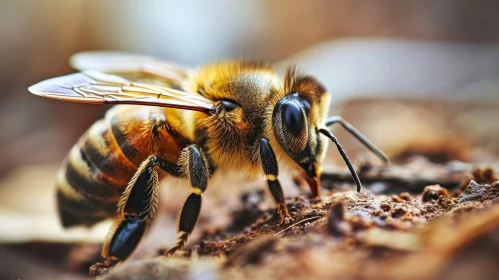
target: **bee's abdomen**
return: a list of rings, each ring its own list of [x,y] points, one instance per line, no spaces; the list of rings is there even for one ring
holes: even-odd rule
[[[65,163],[59,173],[57,181],[57,194],[58,208],[62,223],[64,227],[83,225],[89,226],[116,215],[116,205],[121,195],[140,164],[144,160],[151,154],[156,154],[175,163],[185,143],[178,138],[173,137],[172,132],[162,127],[169,127],[172,120],[167,121],[164,112],[158,109],[116,106],[107,113],[106,118],[95,123],[90,128],[71,149]],[[162,121],[159,129],[156,124],[157,120]],[[176,115],[169,112],[169,116]]]
[[[133,174],[135,168],[121,151],[115,142],[110,125],[104,119],[95,123],[70,151],[65,164],[60,170],[57,180],[57,196],[59,213],[64,227],[79,225],[91,225],[101,220],[115,215],[117,202],[129,179]]]

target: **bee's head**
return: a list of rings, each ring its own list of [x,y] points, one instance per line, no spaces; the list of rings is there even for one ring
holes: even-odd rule
[[[276,139],[285,153],[300,167],[301,167],[306,175],[305,177],[310,184],[314,184],[318,187],[322,167],[322,163],[327,146],[327,142],[325,137],[319,133],[319,129],[323,127],[327,116],[327,109],[329,105],[329,96],[323,86],[313,77],[298,74],[294,68],[291,68],[286,75],[282,94],[273,109],[272,114],[272,128]]]

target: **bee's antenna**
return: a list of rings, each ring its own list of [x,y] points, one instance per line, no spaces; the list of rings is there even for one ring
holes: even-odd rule
[[[357,186],[357,192],[360,192],[362,186],[359,178],[352,164],[347,155],[340,144],[337,139],[331,132],[326,129],[321,128],[320,130],[319,128],[319,132],[323,134],[331,140],[336,146],[338,150],[346,164]]]
[[[326,126],[329,126],[338,123],[358,140],[371,151],[387,165],[387,166],[391,164],[387,156],[377,147],[368,139],[354,127],[343,119],[341,116],[331,116],[333,117],[329,117],[326,121]]]

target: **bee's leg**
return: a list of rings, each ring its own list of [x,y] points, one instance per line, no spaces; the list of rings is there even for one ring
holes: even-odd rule
[[[388,165],[389,164],[389,160],[387,156],[375,145],[360,132],[354,127],[346,121],[340,116],[331,116],[333,117],[329,117],[326,121],[326,126],[329,126],[338,123],[357,139],[365,146],[371,151],[386,164]]]
[[[201,194],[206,190],[209,176],[209,165],[206,156],[202,150],[195,145],[191,145],[184,149],[180,158],[179,163],[181,166],[185,176],[187,177],[190,183],[192,193],[187,198],[180,212],[178,220],[178,228],[179,236],[177,239],[176,245],[165,253],[166,256],[171,256],[177,251],[183,248],[198,219],[202,202]]]
[[[267,184],[267,188],[268,192],[273,200],[278,213],[281,219],[281,224],[286,224],[292,222],[293,218],[289,215],[287,207],[285,203],[285,199],[283,191],[278,179],[278,164],[274,153],[267,138],[263,138],[259,140],[260,152],[260,156],[264,173],[265,173]]]
[[[157,209],[159,197],[158,184],[158,175],[154,167],[160,165],[160,160],[155,156],[150,156],[142,163],[124,191],[118,203],[118,210],[119,218],[110,230],[104,243],[101,252],[104,262],[96,264],[90,267],[90,275],[97,276],[104,274],[113,266],[129,257],[138,244],[149,225]]]

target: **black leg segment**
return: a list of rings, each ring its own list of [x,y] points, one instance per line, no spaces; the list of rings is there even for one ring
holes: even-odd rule
[[[198,219],[202,202],[201,194],[206,190],[210,173],[208,161],[203,151],[195,145],[191,145],[183,150],[179,163],[182,168],[185,177],[187,177],[190,184],[192,193],[189,195],[184,204],[179,215],[178,226],[179,237],[177,239],[176,245],[165,253],[166,256],[171,256],[177,251],[182,249],[185,245],[189,236],[193,230]]]
[[[269,193],[276,204],[283,204],[285,203],[285,199],[283,191],[281,186],[278,180],[267,180],[268,188]]]
[[[182,177],[183,175],[183,173],[180,166],[176,163],[178,162],[172,162],[164,160],[160,158],[157,158],[158,164],[158,166],[169,174],[175,177]]]
[[[267,138],[262,138],[264,139],[260,139],[260,154],[263,170],[266,176],[268,175],[277,177],[279,172],[278,168],[278,164],[273,151]]]
[[[201,193],[205,191],[208,183],[209,174],[208,163],[205,156],[197,146],[190,146],[186,149],[188,149],[188,178],[193,189],[193,192],[197,192]]]
[[[179,220],[178,229],[181,232],[192,232],[199,216],[200,211],[201,207],[202,199],[201,195],[193,194],[190,194],[185,202],[181,212]]]
[[[108,256],[114,258],[122,260],[126,259],[133,251],[138,244],[145,231],[148,223],[139,217],[134,217],[128,219],[121,222],[114,233],[107,252]]]
[[[146,218],[151,209],[151,203],[153,198],[154,188],[157,188],[158,182],[158,175],[154,167],[158,165],[159,162],[156,156],[151,156],[141,165],[125,191],[118,204],[118,211],[124,219],[140,216]]]
[[[281,223],[288,223],[294,220],[289,215],[287,207],[285,203],[285,199],[283,191],[278,179],[278,164],[274,153],[267,138],[263,138],[259,140],[260,153],[260,157],[262,165],[263,170],[266,177],[267,184],[267,188],[268,192],[273,200],[278,213],[282,221]]]
[[[155,168],[159,163],[158,158],[154,156],[149,156],[141,165],[129,183],[118,203],[118,208],[119,218],[109,232],[102,249],[102,257],[104,257],[104,262],[93,265],[90,269],[90,274],[94,276],[101,275],[109,270],[113,266],[129,257],[137,246],[148,227],[157,209],[159,197],[158,184],[158,175]]]

